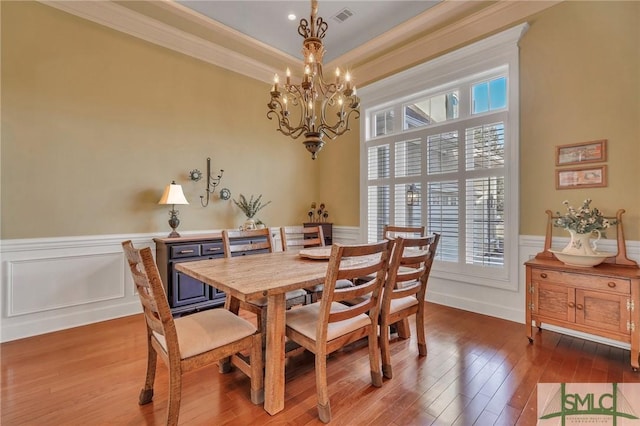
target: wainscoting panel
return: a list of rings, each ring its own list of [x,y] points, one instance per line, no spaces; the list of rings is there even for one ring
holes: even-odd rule
[[[7,262],[8,306],[7,317],[34,313],[91,303],[116,299],[125,297],[124,264],[120,253],[103,254],[28,260]]]
[[[155,248],[153,237],[166,237],[165,233],[156,235],[148,234],[95,236],[0,241],[1,270],[0,307],[0,342],[8,341],[139,313],[141,309],[122,251],[121,242],[130,238],[138,248],[147,247]],[[431,277],[427,297],[429,301],[466,310],[524,323],[524,263],[541,250],[545,239],[541,236],[521,236],[518,245],[519,273],[511,291],[438,278],[436,273]],[[334,241],[343,244],[356,244],[360,242],[361,234],[359,228],[333,226]],[[626,241],[629,258],[640,261],[640,242]],[[599,243],[599,250],[615,252],[614,240],[606,240]],[[569,239],[558,238],[553,244],[562,247]],[[195,235],[207,232],[183,232],[184,236]]]

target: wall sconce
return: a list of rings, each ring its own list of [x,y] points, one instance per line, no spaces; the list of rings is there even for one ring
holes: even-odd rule
[[[224,172],[224,170],[220,168],[220,174],[216,178],[212,178],[211,173],[211,160],[208,156],[207,161],[207,185],[206,192],[205,196],[200,196],[201,204],[204,208],[208,206],[210,196],[215,192],[215,188],[219,185]],[[189,174],[191,180],[196,182],[202,179],[202,173],[197,169],[193,169]],[[206,197],[206,202],[204,201]]]
[[[408,190],[407,188],[406,197],[406,202],[407,206],[416,206],[420,205],[420,191],[415,184],[410,184]]]
[[[170,218],[168,222],[173,231],[168,236],[169,238],[180,237],[180,235],[176,230],[180,223],[180,221],[177,217],[179,213],[175,208],[175,204],[187,205],[189,204],[184,195],[181,186],[172,181],[172,183],[166,187],[162,196],[158,204],[165,205],[172,205],[172,210],[169,212]]]

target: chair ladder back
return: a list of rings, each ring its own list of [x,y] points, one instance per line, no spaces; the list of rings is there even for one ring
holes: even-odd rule
[[[167,352],[175,352],[179,358],[179,352],[177,335],[165,291],[154,259],[150,248],[135,249],[130,240],[122,243],[124,251],[137,287],[140,300],[143,307],[146,323],[149,329],[164,337],[167,345]]]
[[[379,297],[388,268],[388,260],[389,240],[366,245],[352,246],[346,246],[339,244],[334,244],[332,248],[324,291],[327,296],[321,299],[321,310],[326,309],[326,321],[330,323],[352,318],[362,313],[373,311],[377,315]],[[354,279],[375,273],[375,277],[352,287],[337,289],[335,287],[336,281],[342,279]],[[330,312],[331,302],[339,302],[356,299],[362,299],[362,302],[350,306],[343,310]]]
[[[307,227],[301,226],[284,226],[280,228],[280,232],[282,243],[282,247],[284,251],[295,248],[301,248],[320,247],[325,246],[324,236],[322,227],[320,225],[316,226],[311,226]]]
[[[414,294],[419,300],[425,296],[429,275],[440,237],[439,233],[427,237],[413,238],[409,238],[397,237],[389,268],[382,305],[387,308],[391,299],[398,299]],[[409,283],[414,282],[408,286],[401,283]]]
[[[231,257],[233,253],[245,253],[254,251],[267,249],[270,253],[274,251],[274,243],[270,228],[262,228],[264,229],[250,230],[223,230],[222,235],[225,257]],[[258,237],[265,240],[257,241],[252,241],[248,243],[232,244],[235,240],[244,240]]]

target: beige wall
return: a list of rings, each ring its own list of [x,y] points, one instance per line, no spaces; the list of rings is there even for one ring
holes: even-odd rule
[[[117,32],[34,2],[2,2],[2,239],[168,231],[168,207],[156,205],[164,188],[172,179],[181,184],[191,205],[179,207],[181,223],[179,230],[201,230],[234,227],[243,222],[243,215],[231,201],[220,201],[216,195],[207,208],[201,207],[199,197],[204,191],[205,181],[195,183],[188,180],[188,172],[195,168],[206,171],[206,157],[211,156],[213,170],[226,169],[221,186],[230,188],[235,199],[240,194],[260,194],[274,202],[256,216],[271,226],[303,222],[309,202],[318,199],[318,172],[320,160],[313,162],[300,142],[293,142],[275,132],[275,123],[267,119],[268,86],[259,82]]]
[[[359,219],[359,129],[356,122],[350,135],[328,142],[316,161],[311,160],[299,141],[291,141],[275,132],[275,124],[266,118],[267,85],[102,27],[37,3],[2,2],[2,108],[1,235],[2,239],[165,231],[168,207],[155,205],[164,187],[172,178],[182,184],[191,205],[179,207],[183,230],[235,227],[244,219],[232,203],[214,198],[207,209],[200,206],[198,196],[204,191],[204,182],[188,182],[187,175],[192,168],[205,169],[207,155],[211,157],[214,170],[225,168],[222,186],[230,188],[233,194],[261,194],[274,202],[258,215],[271,226],[302,222],[311,201],[324,201],[334,224],[357,227]],[[640,2],[567,2],[551,8],[529,20],[531,27],[521,42],[521,235],[542,235],[545,229],[545,209],[560,209],[565,198],[577,204],[585,197],[594,198],[594,204],[609,213],[624,207],[627,239],[640,240],[640,111],[639,51]],[[556,145],[604,138],[609,139],[609,184],[607,188],[556,191],[554,179],[554,154]]]
[[[542,235],[545,228],[545,209],[564,211],[561,202],[566,199],[578,207],[585,198],[593,198],[593,205],[610,214],[621,208],[625,209],[624,221],[626,238],[640,241],[640,2],[565,2],[549,9],[530,21],[530,28],[521,41],[521,92],[521,145],[520,230],[523,235]],[[608,139],[608,187],[576,190],[555,190],[555,146],[588,141]]]

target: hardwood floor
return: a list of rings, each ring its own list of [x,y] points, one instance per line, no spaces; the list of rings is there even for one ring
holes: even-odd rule
[[[640,382],[640,373],[631,371],[628,351],[547,331],[535,334],[535,344],[528,344],[524,325],[428,303],[427,357],[418,358],[414,329],[410,340],[396,340],[392,345],[393,379],[386,380],[381,388],[371,387],[366,345],[356,345],[348,350],[332,355],[328,363],[329,387],[334,425],[534,425],[536,421],[536,383],[544,382]],[[154,401],[144,407],[137,404],[138,394],[143,384],[146,359],[145,334],[142,314],[7,343],[0,345],[2,369],[0,424],[5,425],[117,425],[164,424],[168,391],[167,371],[162,362],[158,362]],[[312,354],[303,353],[287,360],[285,410],[273,417],[249,401],[249,380],[238,370],[222,376],[214,365],[185,375],[179,424],[191,425],[318,424]]]

